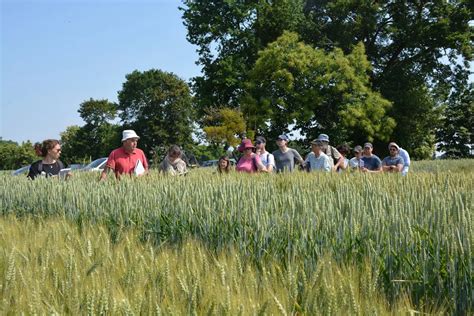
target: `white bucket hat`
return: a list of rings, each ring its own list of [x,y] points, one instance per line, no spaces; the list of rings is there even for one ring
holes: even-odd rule
[[[135,138],[139,139],[140,138],[136,133],[134,130],[124,130],[122,133],[122,142],[126,140],[131,138]]]

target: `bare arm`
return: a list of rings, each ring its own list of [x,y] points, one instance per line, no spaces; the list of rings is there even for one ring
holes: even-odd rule
[[[335,172],[338,168],[339,166],[342,169],[346,169],[346,166],[344,164],[344,158],[341,154],[337,162],[334,166],[334,170]]]
[[[107,177],[107,173],[108,175],[109,170],[114,170],[106,165],[100,176],[99,181],[102,181],[106,179]],[[120,175],[118,174],[116,174],[116,177],[119,181],[120,179]]]

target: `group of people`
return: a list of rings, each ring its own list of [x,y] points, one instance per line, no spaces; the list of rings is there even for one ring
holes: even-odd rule
[[[255,147],[250,139],[244,139],[238,148],[242,155],[237,161],[235,169],[239,172],[253,173],[258,172],[293,172],[297,163],[303,169],[309,172],[313,171],[332,172],[330,171],[342,172],[349,169],[372,173],[385,172],[397,172],[407,175],[411,162],[408,153],[393,142],[389,143],[390,155],[381,160],[373,152],[373,147],[371,143],[365,143],[363,148],[357,145],[353,150],[354,156],[350,161],[347,157],[351,150],[346,144],[337,148],[329,145],[329,136],[321,133],[318,138],[311,142],[311,151],[304,160],[297,150],[288,147],[289,138],[285,134],[278,136],[276,143],[279,148],[270,154],[266,149],[266,140],[262,135],[255,138]],[[140,176],[148,172],[149,165],[144,152],[137,147],[139,137],[134,130],[123,130],[122,135],[122,146],[112,151],[108,157],[105,167],[100,176],[100,180],[106,179],[108,174],[111,170],[119,180],[123,174]],[[31,165],[28,175],[31,180],[40,175],[48,177],[59,175],[64,165],[59,159],[61,152],[61,146],[58,140],[49,139],[44,141],[41,146],[35,146],[35,150],[42,158]],[[187,173],[187,164],[182,158],[182,152],[179,146],[174,145],[169,148],[166,156],[159,166],[160,172],[175,175],[183,175]],[[217,169],[218,173],[229,173],[232,168],[229,156],[224,156],[219,159]],[[66,177],[70,177],[71,173],[67,171]]]
[[[368,173],[391,172],[397,172],[407,175],[410,164],[410,158],[408,152],[400,147],[394,142],[389,143],[388,147],[391,154],[382,160],[373,153],[373,146],[370,142],[365,143],[363,148],[358,145],[353,148],[354,157],[349,160],[347,157],[350,152],[350,148],[345,144],[336,148],[330,145],[328,135],[324,134],[320,134],[317,139],[311,141],[311,151],[304,160],[297,150],[288,147],[289,138],[285,134],[278,136],[276,143],[279,148],[270,154],[266,149],[266,139],[260,136],[255,139],[255,147],[250,139],[244,139],[238,149],[243,153],[242,157],[236,162],[236,171],[249,173],[260,172],[292,172],[295,168],[295,164],[299,164],[301,168],[309,172],[313,171],[332,172],[330,171],[343,172],[350,169]],[[222,156],[219,160],[217,169],[219,173],[228,173],[231,169],[229,156]]]
[[[101,174],[99,180],[107,179],[107,175],[111,170],[119,180],[123,174],[140,176],[147,173],[149,168],[149,164],[143,151],[136,147],[140,138],[134,130],[124,130],[122,133],[122,146],[112,151],[109,155],[104,169]],[[64,164],[59,159],[61,152],[61,146],[59,140],[49,139],[40,144],[35,145],[35,153],[43,158],[31,164],[27,177],[31,179],[41,176],[47,177],[58,176],[64,168]],[[166,173],[176,175],[186,174],[187,170],[186,164],[181,158],[182,153],[179,146],[174,145],[170,147],[166,156],[159,166],[160,171]],[[68,171],[63,175],[67,178],[73,175]]]

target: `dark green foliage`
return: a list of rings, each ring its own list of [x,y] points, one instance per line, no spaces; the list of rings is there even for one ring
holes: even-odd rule
[[[90,99],[80,104],[79,111],[81,118],[87,123],[83,126],[70,126],[61,134],[62,148],[63,150],[61,158],[66,164],[75,163],[86,163],[98,158],[108,156],[111,150],[120,146],[121,132],[120,126],[112,123],[115,119],[117,114],[117,105],[105,99],[99,100]]]
[[[472,1],[431,1],[427,2],[411,1],[331,1],[323,0],[289,1],[282,0],[272,1],[261,0],[251,1],[220,1],[184,0],[183,18],[188,31],[188,41],[198,46],[199,62],[203,67],[203,75],[194,79],[198,110],[204,113],[206,107],[228,106],[237,107],[242,96],[249,92],[245,82],[251,81],[252,71],[258,58],[258,54],[286,31],[297,32],[305,44],[331,52],[338,47],[346,54],[350,53],[358,43],[362,43],[372,68],[368,71],[370,88],[392,103],[393,107],[388,114],[395,119],[396,125],[390,138],[398,142],[411,153],[414,158],[426,158],[434,151],[435,131],[439,123],[440,112],[437,106],[445,102],[450,88],[446,81],[454,75],[450,66],[461,60],[463,69],[467,69],[468,61],[472,60],[473,27],[468,24],[474,19]],[[338,105],[327,110],[328,121],[337,126],[342,117],[338,111],[341,104],[337,98],[332,100],[327,95],[319,101]],[[271,103],[244,115],[251,117],[258,116],[268,117],[273,110],[280,111]],[[352,139],[344,140],[357,143],[371,138],[371,134],[363,129],[353,132]],[[274,119],[269,129],[281,132],[287,129]],[[250,129],[262,128],[258,122],[247,122]],[[315,87],[311,86],[302,93],[307,96],[314,92]],[[257,100],[261,97],[253,90],[250,97]],[[302,117],[312,114],[303,110]],[[333,131],[327,124],[323,127]],[[373,123],[384,125],[383,121]]]
[[[28,141],[24,142],[20,145],[18,143],[11,141],[0,140],[0,170],[13,170],[29,164],[40,158],[35,155],[32,143]]]
[[[125,128],[134,129],[140,137],[139,147],[145,150],[147,155],[156,148],[165,148],[173,144],[184,146],[192,143],[193,118],[192,100],[188,84],[173,74],[154,69],[142,72],[134,71],[126,76],[126,81],[118,94],[120,118]]]
[[[443,116],[442,125],[437,134],[439,143],[438,149],[446,152],[447,157],[454,158],[459,158],[472,157],[474,154],[474,142],[473,138],[474,126],[474,83],[468,83],[468,73],[460,70],[453,81],[453,90],[444,109]]]

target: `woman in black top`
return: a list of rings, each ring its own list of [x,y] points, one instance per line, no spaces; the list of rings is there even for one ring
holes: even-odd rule
[[[43,159],[35,162],[31,165],[28,174],[28,178],[33,179],[38,176],[42,175],[48,177],[52,176],[56,176],[59,174],[60,170],[64,168],[64,165],[59,159],[61,152],[61,148],[60,144],[58,140],[49,139],[42,142],[41,152]]]

